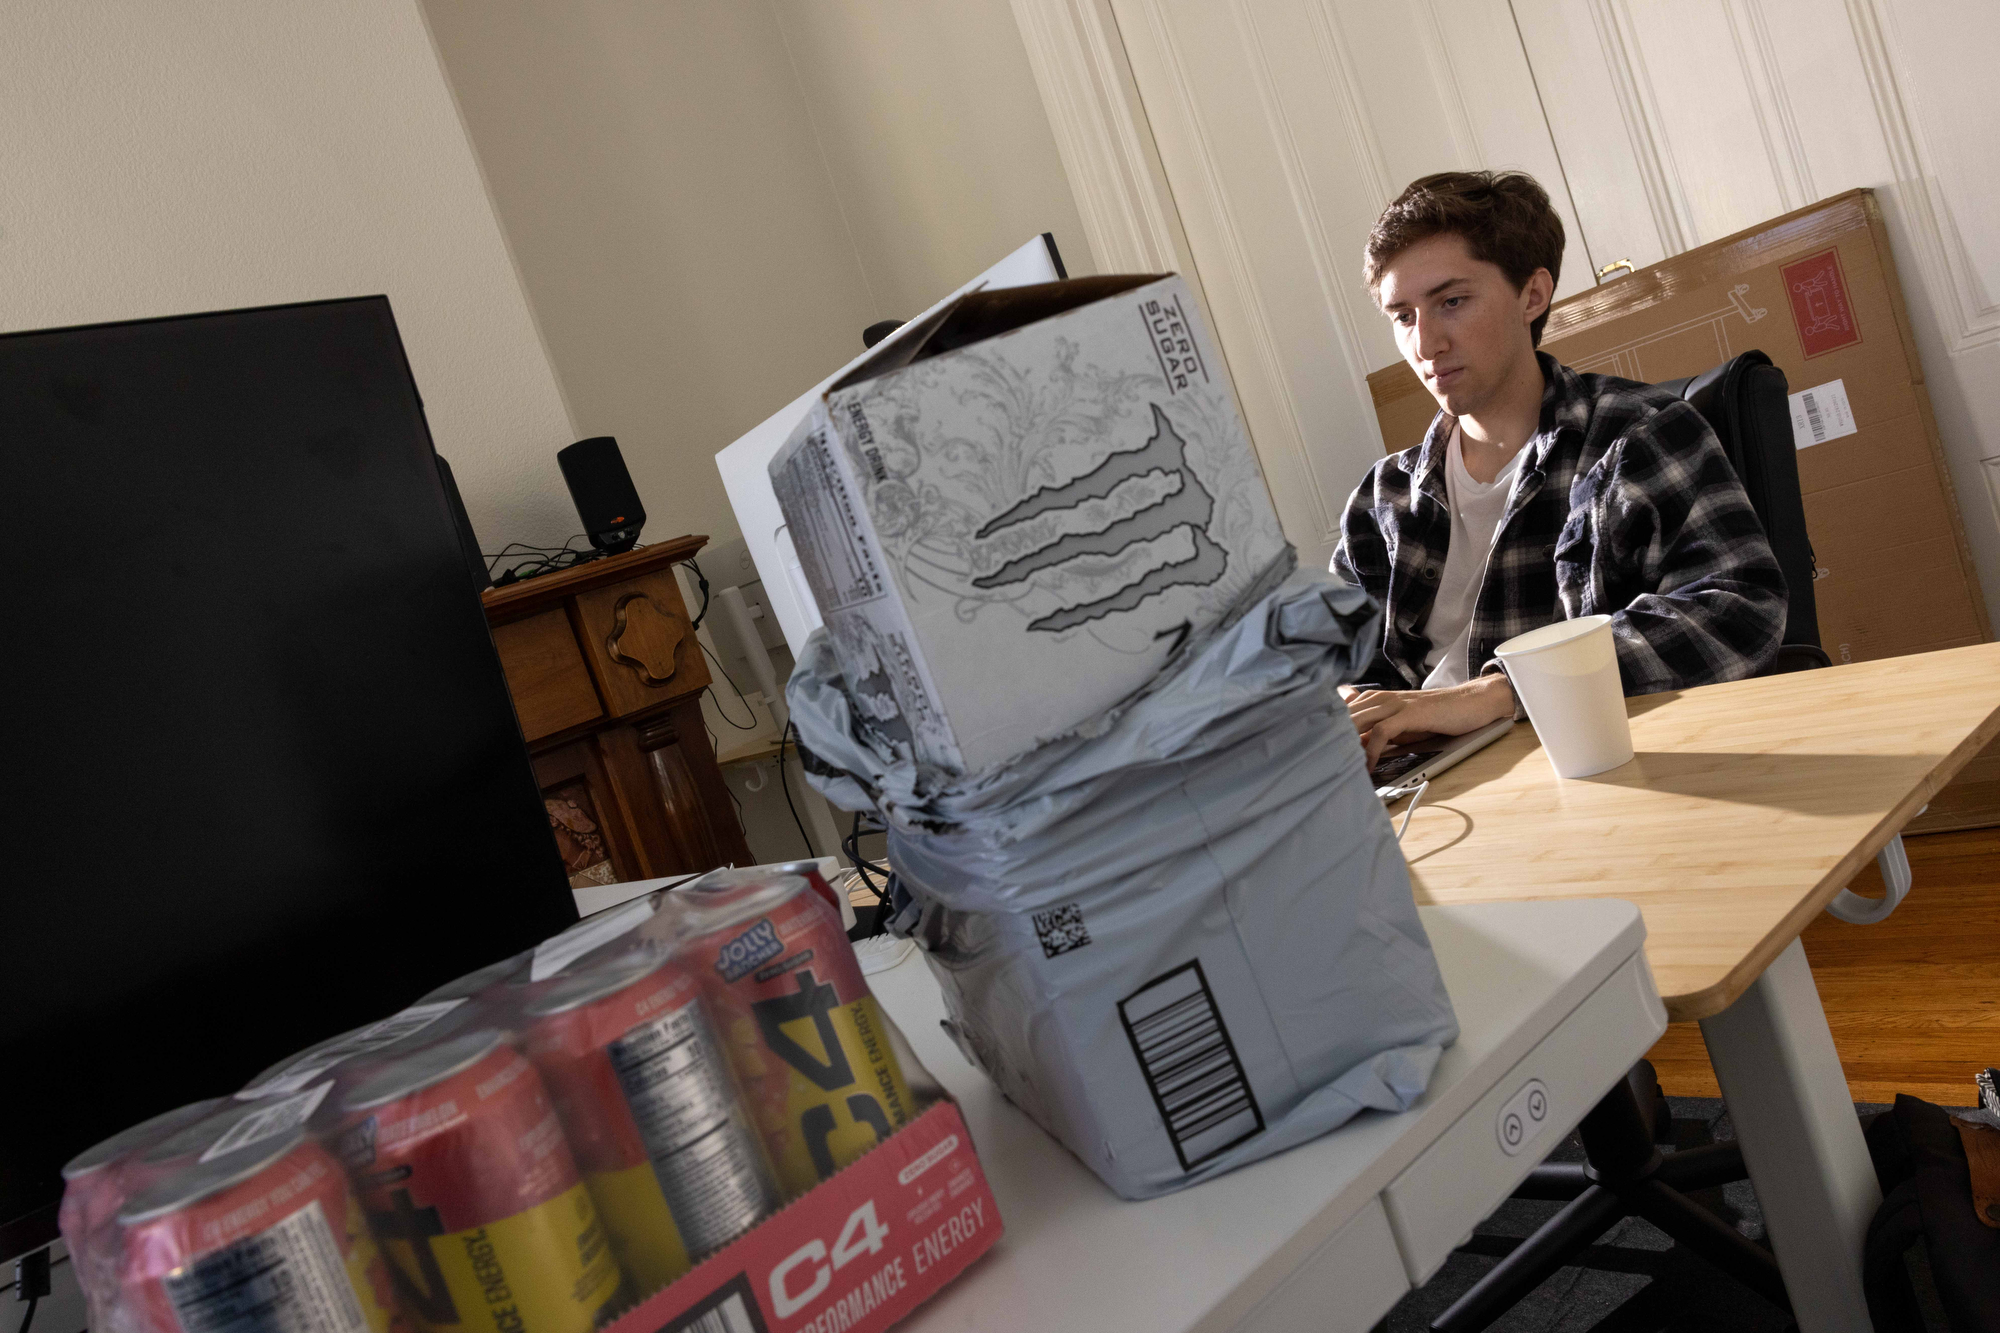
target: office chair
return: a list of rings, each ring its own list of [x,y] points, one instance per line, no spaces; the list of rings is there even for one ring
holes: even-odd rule
[[[1578,1128],[1587,1163],[1544,1163],[1534,1168],[1513,1197],[1565,1202],[1565,1207],[1524,1241],[1430,1325],[1434,1333],[1469,1333],[1486,1327],[1622,1218],[1642,1216],[1681,1244],[1789,1312],[1789,1300],[1774,1257],[1686,1195],[1748,1177],[1740,1150],[1732,1141],[1662,1154],[1654,1142],[1667,1120],[1665,1101],[1650,1063],[1642,1060],[1585,1116]],[[1819,640],[1812,580],[1816,564],[1805,526],[1784,374],[1763,353],[1750,350],[1700,375],[1658,385],[1693,405],[1713,428],[1765,528],[1788,588],[1788,613],[1782,647],[1764,675],[1830,666]],[[1892,850],[1906,891],[1909,873],[1898,836],[1880,856],[1891,909],[1900,898],[1890,877]],[[1880,912],[1879,904],[1842,890],[1864,912]]]
[[[1760,675],[1770,675],[1832,665],[1819,640],[1813,584],[1817,565],[1805,524],[1785,376],[1762,352],[1750,350],[1698,376],[1664,382],[1656,386],[1680,395],[1710,423],[1762,522],[1788,588],[1789,604],[1786,629],[1777,657]],[[1912,886],[1909,863],[1900,832],[1878,854],[1878,866],[1886,891],[1883,898],[1870,900],[1843,888],[1826,910],[1838,919],[1854,924],[1873,924],[1895,911]]]
[[[1789,606],[1785,631],[1777,658],[1759,674],[1769,675],[1832,665],[1820,642],[1813,584],[1817,564],[1805,523],[1785,376],[1761,351],[1748,351],[1698,376],[1659,383],[1656,387],[1681,396],[1710,424],[1762,523],[1787,585]]]

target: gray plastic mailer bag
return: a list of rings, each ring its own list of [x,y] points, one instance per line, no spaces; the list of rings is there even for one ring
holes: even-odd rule
[[[1377,612],[1362,592],[1322,575],[1295,572],[1236,619],[1185,650],[1147,689],[1082,730],[991,770],[960,777],[921,767],[858,722],[823,634],[812,638],[786,692],[814,785],[844,809],[874,809],[889,826],[889,859],[908,895],[896,927],[918,939],[943,990],[953,1038],[1010,1098],[1127,1199],[1163,1194],[1321,1135],[1366,1109],[1405,1110],[1420,1094],[1458,1026],[1414,904],[1405,863],[1335,686],[1353,670],[1378,628]]]

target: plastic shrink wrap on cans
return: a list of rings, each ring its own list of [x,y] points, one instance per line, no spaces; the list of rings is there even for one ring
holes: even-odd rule
[[[953,1038],[1010,1098],[1125,1198],[1150,1198],[1325,1134],[1367,1107],[1398,1112],[1414,1103],[1458,1028],[1414,901],[1405,863],[1337,691],[1380,635],[1376,608],[1358,588],[1276,567],[1230,621],[1189,644],[1142,692],[1071,734],[983,772],[959,777],[913,762],[909,746],[866,724],[821,633],[808,642],[786,692],[811,782],[838,807],[874,810],[888,826],[889,861],[900,882],[894,929],[919,941],[944,993]]]
[[[750,1231],[904,1125],[914,1113],[910,1084],[834,909],[807,877],[764,870],[726,872],[604,912],[537,948],[434,989],[401,1012],[279,1059],[240,1091],[161,1114],[81,1153],[69,1163],[59,1221],[97,1328],[112,1333],[591,1333]]]

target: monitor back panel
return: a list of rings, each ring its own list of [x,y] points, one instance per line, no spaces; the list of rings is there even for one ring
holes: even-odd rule
[[[291,1050],[393,1011],[438,984],[556,931],[575,917],[501,671],[432,460],[431,439],[386,299],[378,297],[0,337],[0,580],[0,1016],[0,1255],[39,1241],[69,1155],[148,1114],[226,1091]]]

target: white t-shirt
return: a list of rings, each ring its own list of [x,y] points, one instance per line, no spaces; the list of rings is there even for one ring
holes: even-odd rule
[[[1464,468],[1459,431],[1454,427],[1447,449],[1445,477],[1451,512],[1451,531],[1439,587],[1423,631],[1432,646],[1424,659],[1428,672],[1421,688],[1434,689],[1463,683],[1469,679],[1467,658],[1471,621],[1498,525],[1504,512],[1525,448],[1517,450],[1488,485],[1475,481]]]

